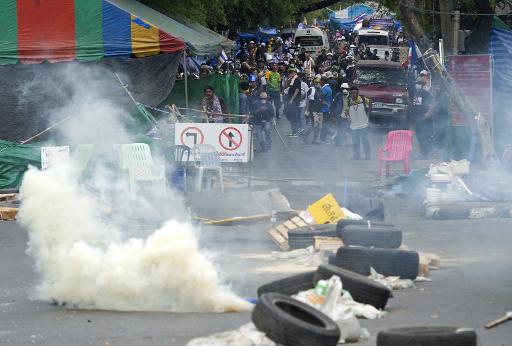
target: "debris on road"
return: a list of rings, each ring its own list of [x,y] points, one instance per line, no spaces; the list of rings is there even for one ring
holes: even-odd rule
[[[9,221],[16,220],[16,217],[18,213],[18,208],[8,207],[0,207],[0,220]]]
[[[391,290],[398,290],[410,288],[415,288],[414,280],[409,279],[402,279],[397,276],[387,276],[387,277],[383,275],[378,273],[374,268],[371,268],[371,273],[369,277],[373,280],[387,287]]]
[[[506,322],[510,320],[512,320],[512,311],[509,311],[502,317],[495,320],[491,322],[486,325],[485,326],[486,329],[490,329],[495,327]]]

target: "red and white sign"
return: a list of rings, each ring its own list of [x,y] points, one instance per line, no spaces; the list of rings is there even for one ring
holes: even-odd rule
[[[249,162],[252,157],[250,152],[251,148],[251,141],[249,133],[249,125],[244,124],[240,125],[236,124],[208,123],[175,123],[175,144],[181,144],[186,145],[192,148],[198,144],[207,144],[211,145],[215,148],[219,155],[221,162]],[[189,159],[193,160],[193,156]]]
[[[203,144],[204,142],[204,133],[198,127],[194,126],[191,126],[184,129],[180,132],[180,143],[177,144],[186,145],[192,148],[193,147],[198,144]]]
[[[242,145],[243,139],[242,133],[238,129],[234,127],[229,127],[222,130],[219,136],[219,143],[222,148],[226,150],[232,151],[238,149]]]
[[[448,56],[449,73],[456,82],[467,99],[469,99],[478,112],[485,116],[492,129],[492,64],[490,55],[463,55],[459,56]],[[452,104],[452,122],[454,126],[463,126],[468,125],[465,116],[460,114],[456,107]]]

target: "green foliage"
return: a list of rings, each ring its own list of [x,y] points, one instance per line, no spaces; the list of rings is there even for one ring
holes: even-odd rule
[[[288,26],[292,23],[294,24],[302,18],[294,18],[292,15],[298,8],[316,1],[312,0],[139,0],[143,3],[162,13],[171,16],[183,16],[216,30],[221,29],[244,30],[254,29],[261,25]]]

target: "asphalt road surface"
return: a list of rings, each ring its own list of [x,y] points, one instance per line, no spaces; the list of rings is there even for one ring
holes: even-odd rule
[[[404,231],[404,242],[410,249],[438,253],[441,257],[441,269],[431,272],[432,282],[418,283],[416,288],[395,292],[386,309],[389,313],[381,320],[360,320],[362,325],[370,330],[371,338],[357,345],[374,345],[377,332],[393,327],[431,325],[449,325],[475,328],[483,345],[512,345],[512,321],[490,330],[482,328],[485,324],[512,309],[512,251],[512,222],[508,219],[445,221],[424,220],[417,199],[396,199],[386,204],[387,221],[394,223]],[[237,328],[250,321],[250,313],[208,314],[188,313],[184,314],[147,312],[141,313],[71,310],[38,300],[34,294],[38,279],[33,260],[25,253],[27,242],[27,232],[14,222],[0,222],[0,345],[164,345],[184,345],[192,338]],[[376,161],[350,162],[350,147],[308,146],[301,144],[300,139],[287,139],[290,149],[284,150],[274,137],[274,151],[257,155],[252,174],[262,177],[307,177],[312,179],[301,183],[258,182],[252,189],[264,189],[279,185],[294,207],[303,208],[317,196],[334,189],[343,190],[343,181],[353,190],[370,190],[379,185],[376,175]],[[266,234],[267,222],[243,226],[217,227],[202,227],[201,247],[216,253],[215,259],[225,279],[241,297],[255,297],[257,287],[268,281],[302,271],[312,270],[291,260],[273,260],[269,252],[279,250]],[[382,133],[375,133],[372,137],[373,148],[382,141]],[[240,191],[249,188],[237,187]]]

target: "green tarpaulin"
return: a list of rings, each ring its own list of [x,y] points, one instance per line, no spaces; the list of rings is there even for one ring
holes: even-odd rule
[[[222,98],[226,103],[231,114],[239,114],[239,78],[229,74],[214,74],[201,79],[188,79],[188,86],[189,108],[196,109],[201,109],[201,102],[203,95],[203,90],[206,85],[210,85],[214,87],[216,95]],[[171,93],[162,104],[175,104],[179,107],[185,108],[185,96],[184,81],[179,81],[177,80]]]
[[[40,146],[34,145],[22,145],[11,142],[0,140],[0,189],[9,188],[18,188],[24,173],[28,169],[28,165],[32,165],[40,168]]]

